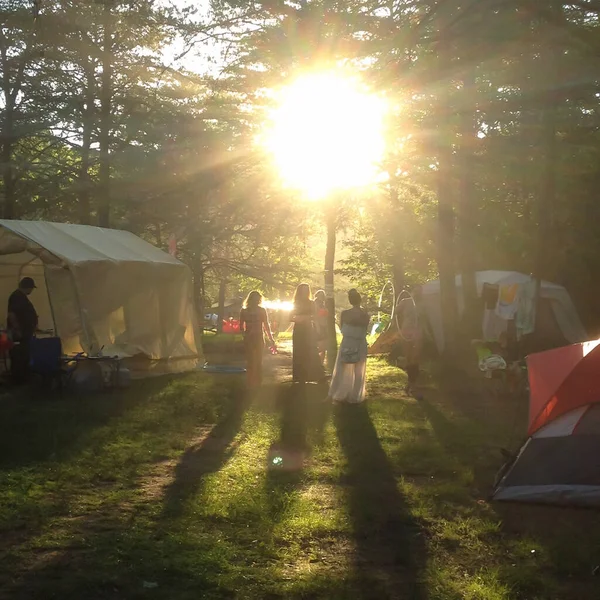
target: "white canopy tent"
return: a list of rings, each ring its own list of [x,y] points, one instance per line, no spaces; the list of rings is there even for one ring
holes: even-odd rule
[[[541,297],[549,302],[556,322],[565,339],[569,343],[576,343],[586,340],[588,336],[581,322],[576,309],[568,292],[563,286],[543,281],[541,285]],[[440,284],[439,279],[425,283],[422,287],[422,300],[438,351],[442,351],[444,346],[440,300]],[[501,286],[515,284],[524,284],[532,280],[530,276],[512,271],[487,270],[476,272],[477,293],[481,297],[484,283]],[[455,280],[457,292],[458,315],[462,316],[464,309],[464,300],[462,292],[462,279],[459,274]]]
[[[194,369],[199,358],[195,338],[195,321],[192,278],[188,266],[129,232],[78,225],[41,222],[0,220],[0,306],[6,307],[9,296],[23,276],[33,276],[38,287],[30,297],[39,315],[41,329],[53,329],[60,338],[66,353],[83,351],[94,355],[102,348],[103,354],[132,359],[134,373],[173,372]]]

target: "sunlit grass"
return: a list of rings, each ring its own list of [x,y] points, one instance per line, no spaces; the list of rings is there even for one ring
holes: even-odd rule
[[[206,598],[405,598],[493,600],[576,598],[593,599],[598,589],[592,571],[600,561],[598,516],[589,512],[578,525],[571,513],[499,507],[486,502],[487,489],[499,461],[495,449],[512,427],[514,406],[481,404],[482,399],[450,396],[442,383],[426,381],[423,402],[404,396],[404,373],[380,359],[370,359],[368,408],[345,406],[330,413],[315,395],[308,404],[306,437],[312,447],[302,470],[289,472],[267,469],[271,448],[282,441],[284,420],[302,420],[302,410],[283,417],[293,401],[290,387],[268,387],[247,406],[242,399],[243,378],[196,375],[141,383],[121,394],[84,399],[36,400],[29,404],[6,400],[2,407],[0,491],[0,588],[14,591],[14,597],[146,597],[169,599]],[[548,522],[535,525],[542,513]]]

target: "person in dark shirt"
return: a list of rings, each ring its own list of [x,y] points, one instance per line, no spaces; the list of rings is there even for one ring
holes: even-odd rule
[[[16,383],[22,383],[27,380],[29,373],[30,351],[31,341],[38,327],[38,316],[33,305],[28,298],[36,287],[33,278],[26,277],[21,280],[18,289],[13,292],[9,298],[8,305],[7,327],[8,333],[14,344],[10,352],[12,380]]]

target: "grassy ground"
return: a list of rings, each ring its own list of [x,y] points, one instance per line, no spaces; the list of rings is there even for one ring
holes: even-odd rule
[[[0,598],[23,599],[253,599],[306,598],[341,599],[594,599],[599,598],[596,566],[600,564],[600,518],[596,512],[490,505],[485,498],[500,460],[497,449],[510,443],[516,416],[523,420],[523,407],[466,392],[464,383],[425,381],[425,399],[419,402],[403,395],[404,373],[378,359],[369,359],[370,399],[364,406],[333,407],[321,401],[327,390],[314,385],[296,389],[281,380],[289,377],[289,356],[272,357],[274,373],[261,392],[251,398],[244,395],[239,377],[197,374],[138,383],[125,393],[82,398],[45,399],[3,396],[0,401]]]

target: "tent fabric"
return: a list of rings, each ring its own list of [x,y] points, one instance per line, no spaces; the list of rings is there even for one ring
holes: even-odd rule
[[[550,304],[552,313],[567,343],[580,342],[587,339],[587,335],[568,292],[563,286],[542,280],[541,289],[541,298],[547,300]],[[425,310],[438,351],[442,351],[444,347],[444,342],[440,301],[440,280],[432,280],[423,285],[421,301]],[[518,284],[524,284],[531,281],[531,277],[514,271],[487,270],[475,272],[477,292],[480,297],[483,292],[484,284],[503,286]],[[457,274],[455,281],[457,292],[457,306],[459,318],[464,312],[464,298],[462,292],[462,276]]]
[[[22,251],[26,250],[37,256],[48,254],[60,259],[66,264],[73,265],[93,261],[138,262],[147,262],[183,266],[177,259],[146,242],[130,232],[89,226],[47,222],[0,220],[0,254],[14,254],[15,248]]]
[[[493,499],[515,501],[587,506],[600,506],[600,339],[540,353],[527,357],[530,383],[529,438],[521,448],[514,462],[506,472],[493,494]]]
[[[495,500],[500,501],[525,502],[539,504],[550,504],[564,506],[576,506],[592,508],[600,506],[600,485],[546,485],[544,486],[513,486],[504,488],[498,491],[494,498]]]
[[[529,356],[527,360],[531,393],[528,435],[531,435],[548,423],[577,408],[598,402],[600,398],[598,375],[600,371],[600,340],[591,343],[577,344],[547,352]]]
[[[65,352],[83,351],[94,355],[101,350],[104,354],[122,357],[145,357],[149,364],[153,361],[179,363],[187,369],[195,367],[199,358],[195,338],[195,320],[192,279],[188,266],[129,232],[88,226],[56,223],[0,220],[0,301],[5,303],[21,277],[27,275],[35,278],[38,288],[31,297],[40,316],[40,328],[54,329],[61,338]],[[179,370],[172,364],[166,371]]]

